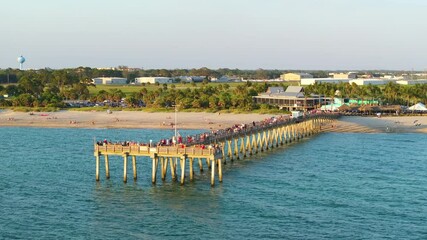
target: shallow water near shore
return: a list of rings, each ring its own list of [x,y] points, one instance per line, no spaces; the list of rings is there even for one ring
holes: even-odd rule
[[[151,164],[149,158],[138,158],[138,180],[134,182],[129,167],[128,184],[122,183],[123,159],[113,156],[110,161],[111,180],[106,180],[101,165],[101,182],[95,182],[95,163],[93,155],[93,141],[105,139],[116,141],[130,140],[141,141],[156,140],[173,135],[172,130],[64,129],[20,128],[0,128],[0,238],[63,239],[73,238],[94,239],[170,239],[174,238],[199,239],[326,239],[346,238],[351,239],[425,239],[427,235],[426,221],[427,217],[427,134],[402,134],[325,133],[249,159],[228,162],[224,167],[224,182],[211,189],[209,172],[201,173],[197,171],[195,181],[180,186],[178,182],[171,182],[170,175],[164,183],[159,178],[157,185],[151,185]],[[196,133],[201,131],[183,131],[182,135]]]

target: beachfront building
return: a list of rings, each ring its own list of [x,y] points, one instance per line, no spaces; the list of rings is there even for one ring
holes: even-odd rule
[[[268,88],[267,92],[258,95],[253,97],[255,102],[259,104],[266,104],[273,105],[285,110],[290,111],[302,111],[311,110],[317,108],[322,103],[328,103],[331,99],[319,96],[313,96],[305,97],[303,87],[295,86],[288,86],[286,90],[283,89],[283,87],[272,87]]]
[[[334,99],[327,104],[321,106],[320,110],[331,111],[337,111],[341,106],[345,105],[347,106],[354,105],[355,102],[353,101],[351,100],[353,99],[335,97]]]
[[[299,82],[302,80],[300,79],[309,78],[313,78],[313,75],[312,75],[308,73],[286,73],[281,75],[280,74],[280,79],[284,81],[295,82]]]
[[[166,77],[139,77],[135,78],[135,84],[139,84],[148,83],[153,84],[157,83],[161,84],[168,83],[172,83],[172,78]]]
[[[114,77],[99,77],[97,78],[93,78],[92,81],[95,85],[103,84],[104,85],[122,85],[127,84],[127,80],[126,78]]]
[[[343,98],[335,97],[334,99],[327,104],[321,106],[321,110],[329,111],[333,111],[342,110],[342,106],[345,105],[349,108],[346,109],[350,109],[351,107],[356,108],[354,107],[358,108],[361,106],[378,106],[379,104],[379,100],[377,99],[357,99]]]
[[[332,103],[326,104],[321,106],[320,109],[320,110],[327,111],[336,111],[343,105],[345,105],[341,103],[340,99],[334,99],[334,102]],[[344,104],[347,105],[348,107],[348,104]]]

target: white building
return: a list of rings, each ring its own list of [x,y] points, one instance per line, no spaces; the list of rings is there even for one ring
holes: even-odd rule
[[[219,78],[211,78],[211,81],[214,82],[231,82],[231,79],[230,78],[226,76],[223,76]]]
[[[224,82],[241,82],[242,80],[242,78],[239,78],[235,76],[225,76],[225,75],[218,78],[211,78],[211,82],[221,82],[219,83]]]
[[[206,79],[206,76],[177,76],[179,77],[175,77],[181,80],[181,82],[204,82],[202,81]]]
[[[352,79],[344,78],[346,79],[328,78],[304,78],[302,79],[301,80],[301,85],[312,85],[316,83],[332,83],[337,84],[342,82],[347,83]]]
[[[312,75],[308,73],[285,73],[281,75],[280,74],[280,79],[282,79],[284,81],[300,81],[301,79],[308,78],[313,78],[313,75]]]
[[[334,78],[339,79],[353,79],[357,78],[357,73],[355,72],[349,72],[345,73],[330,73],[328,74]]]
[[[120,85],[127,84],[127,80],[126,78],[114,77],[99,77],[97,78],[93,78],[92,81],[95,84],[114,85]]]
[[[135,79],[135,84],[149,83],[152,84],[158,83],[161,84],[168,83],[172,83],[172,79],[168,77],[138,77],[136,78]]]
[[[354,79],[349,81],[350,84],[354,83],[358,85],[370,85],[368,84],[375,85],[384,85],[388,83],[389,82],[393,82],[395,81],[384,79]]]
[[[400,80],[396,81],[397,84],[406,85],[424,84],[427,84],[427,80],[425,79],[421,80],[422,79],[418,80]]]

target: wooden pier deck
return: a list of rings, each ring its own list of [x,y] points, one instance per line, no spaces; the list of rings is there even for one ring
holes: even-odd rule
[[[133,179],[137,180],[137,172],[136,161],[137,157],[149,157],[152,161],[152,183],[155,184],[157,180],[157,174],[160,162],[161,177],[164,182],[166,178],[168,167],[170,171],[172,180],[177,180],[177,167],[179,161],[180,173],[180,183],[184,185],[186,174],[186,166],[188,163],[188,174],[191,182],[194,180],[194,161],[198,161],[200,171],[203,171],[203,162],[206,162],[207,168],[211,170],[211,186],[215,185],[216,174],[218,174],[218,181],[222,182],[223,178],[222,169],[222,165],[228,160],[240,159],[242,157],[247,157],[265,151],[269,150],[316,133],[320,132],[322,124],[332,121],[338,116],[325,114],[326,115],[315,115],[299,119],[287,119],[273,118],[264,122],[241,125],[226,129],[213,133],[205,134],[203,138],[187,144],[177,144],[173,146],[157,146],[135,145],[123,146],[119,144],[94,145],[94,154],[96,162],[96,180],[99,181],[100,177],[100,157],[104,155],[106,179],[110,178],[109,165],[109,156],[116,155],[123,157],[123,181],[127,183],[127,170],[128,158],[132,157]]]

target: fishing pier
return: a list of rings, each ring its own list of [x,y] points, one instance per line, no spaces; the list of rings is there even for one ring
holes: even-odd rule
[[[233,161],[235,159],[246,158],[261,152],[268,151],[281,146],[301,139],[319,132],[323,124],[333,121],[338,116],[330,114],[323,114],[294,119],[274,118],[268,119],[262,122],[254,122],[250,124],[235,125],[233,127],[199,135],[195,140],[184,144],[176,144],[165,146],[140,145],[136,144],[124,146],[120,144],[94,144],[94,153],[96,164],[96,181],[100,181],[100,166],[101,156],[103,156],[105,163],[105,170],[106,178],[110,179],[109,162],[109,156],[119,156],[123,157],[123,181],[127,183],[128,159],[132,158],[133,179],[137,180],[137,157],[147,157],[151,159],[152,165],[151,172],[153,185],[157,180],[157,173],[160,169],[161,175],[161,179],[165,181],[169,169],[173,181],[178,180],[177,170],[179,162],[179,169],[180,173],[179,178],[181,185],[185,184],[185,179],[187,175],[187,168],[190,181],[194,181],[194,163],[198,163],[201,172],[204,168],[204,163],[211,172],[211,185],[214,186],[217,177],[219,182],[223,181],[222,165],[226,164],[227,160]]]

